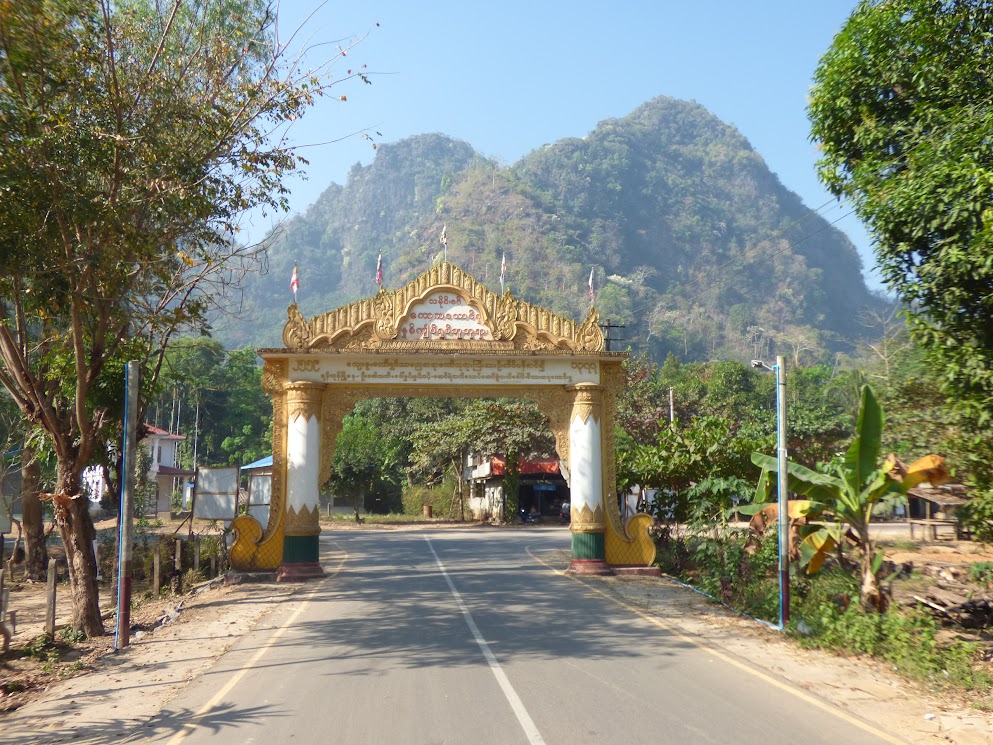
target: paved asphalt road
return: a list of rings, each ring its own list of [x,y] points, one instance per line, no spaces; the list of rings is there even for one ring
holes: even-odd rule
[[[341,567],[334,576],[306,588],[227,653],[208,674],[185,690],[157,722],[158,744],[237,743],[265,745],[337,743],[344,745],[533,745],[714,743],[752,745],[843,743],[847,745],[894,742],[791,693],[789,689],[647,622],[585,583],[556,573],[535,559],[550,549],[569,547],[569,531],[556,527],[529,526],[510,530],[461,529],[341,533],[321,537],[330,568]]]

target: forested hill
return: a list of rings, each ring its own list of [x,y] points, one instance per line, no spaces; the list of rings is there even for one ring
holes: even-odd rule
[[[621,342],[660,357],[672,350],[685,359],[746,358],[776,353],[799,354],[807,361],[866,332],[859,315],[884,305],[867,291],[855,247],[779,182],[745,138],[697,103],[658,97],[623,118],[604,121],[583,139],[565,139],[536,150],[509,167],[499,167],[466,144],[435,133],[381,146],[370,167],[354,166],[344,186],[332,184],[306,212],[289,220],[271,248],[268,274],[251,278],[247,288],[247,321],[218,328],[226,345],[278,346],[293,264],[300,265],[300,307],[306,317],[374,293],[376,258],[382,252],[386,287],[397,287],[430,266],[440,250],[441,228],[447,224],[448,257],[497,290],[502,254],[507,258],[507,286],[518,296],[580,319],[588,307],[587,280],[593,267],[600,317],[624,325]]]

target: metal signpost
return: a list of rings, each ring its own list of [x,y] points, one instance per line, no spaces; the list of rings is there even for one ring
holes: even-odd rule
[[[137,362],[127,362],[125,384],[124,438],[122,466],[123,474],[120,501],[118,547],[118,583],[117,616],[114,648],[118,650],[129,645],[130,629],[130,607],[132,584],[133,501],[135,482],[136,420],[138,409],[139,375],[139,367]]]

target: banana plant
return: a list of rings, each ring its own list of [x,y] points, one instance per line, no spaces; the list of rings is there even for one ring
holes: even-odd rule
[[[937,484],[948,480],[943,458],[930,454],[906,467],[893,455],[880,464],[884,414],[871,388],[862,386],[860,409],[854,439],[843,458],[820,473],[794,463],[787,463],[788,490],[805,499],[791,500],[789,513],[805,516],[810,521],[832,516],[835,522],[826,524],[809,524],[803,527],[800,548],[800,563],[810,575],[819,571],[830,551],[847,539],[854,543],[859,554],[861,569],[861,603],[866,609],[885,610],[887,600],[880,587],[879,575],[883,562],[883,553],[877,549],[870,533],[870,525],[874,508],[880,503],[891,504],[903,498],[908,490],[925,481]],[[777,459],[764,454],[752,453],[752,462],[762,469],[755,500],[759,510],[769,499],[778,469]]]

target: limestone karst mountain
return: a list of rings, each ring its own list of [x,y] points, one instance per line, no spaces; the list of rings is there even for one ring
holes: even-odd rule
[[[219,334],[227,345],[277,345],[290,296],[286,284],[296,262],[306,287],[300,296],[301,311],[309,316],[375,292],[376,258],[382,253],[387,286],[396,286],[428,267],[442,249],[438,238],[445,225],[449,259],[497,289],[502,256],[507,257],[507,285],[518,297],[579,318],[588,308],[588,278],[592,267],[600,316],[624,327],[618,347],[631,345],[660,357],[672,350],[685,359],[746,358],[775,352],[813,357],[867,332],[858,315],[885,303],[867,290],[856,250],[848,239],[780,183],[745,137],[696,103],[657,97],[624,118],[605,120],[584,138],[569,138],[542,147],[505,168],[476,153],[469,144],[434,133],[380,146],[373,164],[353,167],[344,186],[332,183],[311,208],[288,220],[269,252],[268,273],[250,278],[245,295],[248,308],[243,322],[220,325]]]

